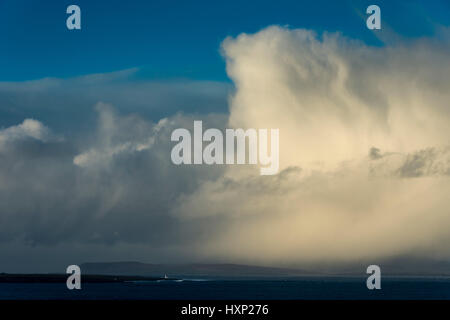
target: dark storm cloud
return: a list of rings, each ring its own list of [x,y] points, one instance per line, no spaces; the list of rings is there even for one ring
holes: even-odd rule
[[[185,241],[192,243],[207,231],[200,220],[189,225],[167,214],[172,203],[182,194],[193,192],[204,179],[216,179],[222,172],[221,167],[175,167],[170,160],[170,133],[175,127],[192,125],[192,119],[178,115],[156,124],[136,116],[123,116],[116,114],[112,107],[100,104],[98,129],[83,144],[75,139],[45,140],[30,136],[21,136],[7,140],[0,146],[0,220],[0,241],[23,240],[31,245],[56,244],[64,242],[95,243],[110,243],[123,242],[140,243],[145,242],[157,246]],[[88,161],[79,166],[74,159],[85,151],[86,158],[94,157],[94,161]],[[14,127],[0,131],[0,140],[8,134]],[[225,117],[217,115],[214,125],[224,122]],[[128,149],[121,146],[137,144],[142,149]],[[147,145],[149,138],[152,143]]]

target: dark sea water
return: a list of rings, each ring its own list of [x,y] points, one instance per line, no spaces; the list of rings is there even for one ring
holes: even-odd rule
[[[450,278],[382,278],[382,290],[368,290],[366,286],[366,278],[348,277],[325,277],[308,277],[285,280],[203,280],[175,282],[168,281],[158,282],[124,283],[82,283],[82,290],[67,290],[65,283],[25,283],[21,284],[13,283],[0,283],[0,299],[112,299],[128,300],[133,299],[168,299],[185,300],[206,299],[210,300],[231,299],[235,300],[246,299],[345,299],[450,299]]]

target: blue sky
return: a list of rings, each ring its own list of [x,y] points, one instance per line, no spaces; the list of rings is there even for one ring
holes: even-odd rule
[[[253,33],[271,24],[288,25],[293,28],[306,28],[318,31],[338,31],[351,38],[359,39],[370,45],[384,45],[366,26],[361,16],[369,4],[378,4],[381,8],[383,25],[405,38],[429,36],[435,33],[436,27],[450,25],[450,5],[448,1],[299,1],[157,1],[77,0],[65,1],[1,0],[0,7],[0,81],[19,81],[51,77],[63,78],[86,74],[110,72],[135,67],[141,67],[140,76],[149,79],[188,78],[193,79],[227,81],[224,61],[220,53],[220,44],[226,36],[235,36],[243,32]],[[82,11],[82,31],[70,31],[65,28],[66,9],[69,4],[78,4]]]

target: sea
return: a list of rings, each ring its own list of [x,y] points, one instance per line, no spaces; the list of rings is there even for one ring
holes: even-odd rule
[[[184,279],[180,281],[160,281],[112,283],[82,283],[82,290],[68,290],[65,283],[0,283],[0,300],[144,300],[287,300],[358,300],[362,299],[393,300],[411,299],[416,300],[450,300],[450,277],[386,277],[382,278],[380,290],[367,290],[365,277],[303,277],[301,278],[279,279],[224,280],[220,279]]]

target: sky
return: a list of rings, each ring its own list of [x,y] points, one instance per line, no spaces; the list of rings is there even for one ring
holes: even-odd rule
[[[448,196],[450,189],[450,94],[450,5],[448,1],[380,1],[382,30],[368,30],[365,11],[372,1],[192,1],[0,1],[0,103],[0,272],[64,272],[66,265],[97,261],[188,262],[225,262],[333,271],[343,267],[401,259],[450,262],[450,217]],[[205,128],[278,128],[280,132],[280,171],[274,176],[260,176],[258,165],[175,166],[171,161],[171,132],[178,128],[192,129],[194,120],[202,120]],[[81,6],[82,29],[70,31],[66,29],[66,7],[72,3]]]
[[[154,79],[183,78],[224,81],[228,79],[223,58],[220,53],[220,44],[226,36],[236,36],[242,32],[253,33],[269,25],[276,25],[312,29],[316,31],[340,32],[351,38],[359,39],[370,45],[383,45],[375,34],[366,28],[362,17],[371,1],[285,1],[158,1],[80,0],[74,1],[2,0],[0,4],[0,59],[0,81],[20,81],[51,77],[65,78],[86,74],[112,72],[135,67],[143,68],[141,76]],[[404,37],[421,37],[433,35],[437,24],[449,25],[449,4],[447,0],[437,1],[378,1],[383,13],[383,22]],[[65,27],[66,9],[69,4],[78,4],[82,12],[82,31],[70,32]]]

